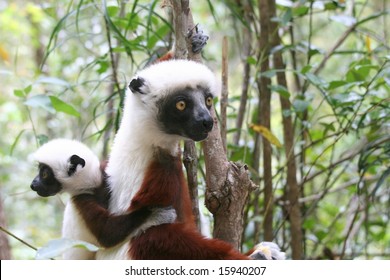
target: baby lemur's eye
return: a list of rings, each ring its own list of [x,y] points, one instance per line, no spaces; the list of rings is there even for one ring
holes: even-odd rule
[[[209,108],[210,107],[213,105],[213,98],[211,97],[207,97],[206,100],[206,104]]]
[[[44,169],[42,172],[42,179],[47,179],[49,177],[49,173],[47,169]]]
[[[176,107],[179,111],[183,111],[186,107],[186,105],[185,101],[181,101],[183,100],[179,101],[176,103]]]

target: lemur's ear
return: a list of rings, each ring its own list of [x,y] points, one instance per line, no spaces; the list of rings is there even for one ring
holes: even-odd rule
[[[144,79],[140,77],[135,77],[137,78],[133,78],[129,85],[129,89],[134,93],[138,93],[143,94],[146,93],[142,91],[141,88],[142,87],[145,85],[145,81]]]
[[[82,158],[76,155],[72,155],[69,159],[70,166],[69,167],[68,172],[68,176],[72,176],[76,171],[78,165],[82,165],[80,166],[85,167],[85,160]]]

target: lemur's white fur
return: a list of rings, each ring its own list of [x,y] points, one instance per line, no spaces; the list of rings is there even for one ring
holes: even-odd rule
[[[93,189],[101,186],[103,178],[98,157],[85,145],[79,141],[64,139],[55,139],[45,144],[36,151],[33,156],[37,162],[46,164],[51,167],[57,180],[62,184],[63,192],[67,192],[73,195],[84,193],[89,193]],[[97,240],[87,227],[83,219],[76,208],[72,200],[70,198],[66,205],[64,213],[62,231],[62,237],[77,240],[81,240],[99,246],[99,244]],[[173,210],[155,209],[147,220],[136,230],[129,235],[130,238],[139,234],[145,230],[153,226],[173,222],[176,218],[176,212]],[[63,259],[72,260],[91,259],[95,259],[95,252],[91,252],[81,248],[72,248],[63,253]],[[77,155],[85,160],[85,167],[77,166],[75,173],[69,176],[67,172],[69,168],[69,160],[72,155]]]
[[[109,162],[106,170],[109,177],[109,185],[111,193],[109,208],[112,213],[123,213],[128,209],[130,202],[141,186],[147,166],[153,157],[154,147],[160,147],[170,151],[172,155],[177,154],[179,147],[178,143],[183,137],[176,135],[170,135],[160,130],[156,119],[158,110],[156,101],[167,96],[176,90],[188,87],[195,88],[199,85],[209,89],[212,95],[217,95],[219,88],[215,75],[205,66],[196,62],[180,60],[170,60],[153,65],[139,72],[135,77],[140,77],[145,81],[145,85],[141,88],[142,93],[133,94],[131,90],[127,92],[121,125],[115,138]],[[129,241],[118,246],[98,253],[97,257],[104,259],[126,259]]]
[[[199,85],[209,88],[211,93],[215,96],[219,88],[214,74],[205,66],[196,62],[181,60],[170,60],[153,65],[139,72],[136,77],[142,77],[145,81],[146,85],[140,89],[146,94],[135,94],[128,92],[126,97],[122,120],[120,128],[115,138],[107,168],[106,170],[109,177],[109,185],[111,193],[110,210],[114,213],[122,213],[128,209],[129,203],[141,185],[146,167],[150,160],[153,154],[153,147],[161,147],[169,151],[174,155],[178,152],[178,143],[183,137],[176,135],[170,135],[161,131],[157,124],[156,117],[158,111],[156,101],[157,97],[161,98],[170,94],[176,89],[191,87],[193,88]]]
[[[92,189],[101,186],[103,180],[100,168],[100,162],[97,156],[85,145],[79,141],[66,139],[54,139],[45,144],[36,151],[33,156],[37,162],[46,164],[51,167],[57,179],[63,185],[63,191],[75,195],[88,192]],[[98,246],[98,243],[95,237],[89,230],[75,207],[71,199],[66,204],[63,220],[62,233],[62,237],[72,239],[85,241]],[[80,259],[95,259],[95,253],[79,248],[72,248],[63,253],[63,259],[75,260]],[[69,176],[67,172],[69,168],[69,160],[72,155],[77,155],[85,160],[85,167],[79,165],[73,175]]]
[[[40,163],[43,163],[51,167],[57,180],[61,182],[64,191],[74,195],[87,192],[87,191],[100,186],[102,182],[102,174],[100,168],[100,162],[97,156],[85,145],[79,141],[67,139],[54,139],[45,144],[36,151],[33,156],[36,161]],[[72,155],[77,155],[85,160],[85,166],[78,165],[75,173],[71,176],[67,174],[70,164],[69,160]]]

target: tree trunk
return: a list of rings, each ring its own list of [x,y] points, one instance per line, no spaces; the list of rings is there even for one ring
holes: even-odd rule
[[[264,231],[264,241],[273,241],[273,204],[272,171],[272,151],[271,144],[267,139],[263,138],[262,140],[263,146],[263,165],[264,187],[264,221],[263,225]],[[270,48],[269,39],[270,29],[269,25],[271,21],[269,7],[267,1],[259,0],[260,18],[261,34],[260,32],[259,43],[260,54],[259,57],[261,74],[269,70],[269,60]],[[270,130],[271,125],[270,118],[271,111],[270,110],[271,92],[270,90],[271,80],[263,75],[261,75],[257,82],[259,89],[259,123]]]
[[[246,166],[228,161],[224,152],[223,144],[221,139],[217,120],[214,110],[212,110],[214,121],[214,127],[208,138],[203,143],[203,148],[205,156],[206,172],[206,206],[214,216],[214,229],[213,236],[231,243],[236,249],[240,248],[243,229],[243,215],[245,203],[250,192],[255,189],[255,185],[250,179],[248,171]]]
[[[209,136],[203,143],[203,149],[205,157],[206,173],[206,206],[214,216],[214,237],[224,240],[232,244],[236,249],[240,248],[243,229],[243,211],[249,192],[254,189],[254,185],[251,181],[246,166],[239,165],[228,161],[225,153],[217,120],[214,109],[212,107],[212,115],[214,119],[214,127]],[[175,51],[175,57],[184,58],[188,53],[188,58],[200,62],[201,58],[200,55],[194,55],[191,51],[190,42],[187,37],[187,32],[194,26],[188,0],[172,0],[171,2],[173,9],[176,40]]]
[[[287,197],[289,202],[288,211],[291,228],[291,239],[292,259],[301,259],[303,255],[302,252],[302,225],[300,207],[298,200],[300,196],[299,187],[297,181],[297,172],[294,149],[294,130],[291,115],[286,116],[282,113],[282,117],[284,137],[285,153],[287,161]],[[285,66],[283,60],[282,53],[279,51],[273,55],[274,66],[277,70],[277,82],[278,84],[287,88],[287,82],[285,74]],[[270,40],[272,48],[282,44],[278,33],[278,26],[276,22],[270,20]],[[291,111],[291,104],[288,98],[287,98],[279,94],[282,111]],[[269,6],[269,14],[271,18],[276,17],[276,11],[275,0],[268,0]]]

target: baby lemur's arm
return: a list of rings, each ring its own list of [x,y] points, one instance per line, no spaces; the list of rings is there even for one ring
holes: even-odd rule
[[[83,218],[88,228],[97,239],[100,244],[105,247],[111,247],[116,245],[123,241],[128,237],[133,237],[138,235],[150,227],[161,224],[172,223],[176,220],[176,212],[172,207],[162,208],[144,208],[133,212],[120,215],[112,214],[106,209],[98,203],[95,196],[91,194],[82,194],[72,197],[72,199],[79,213]]]

